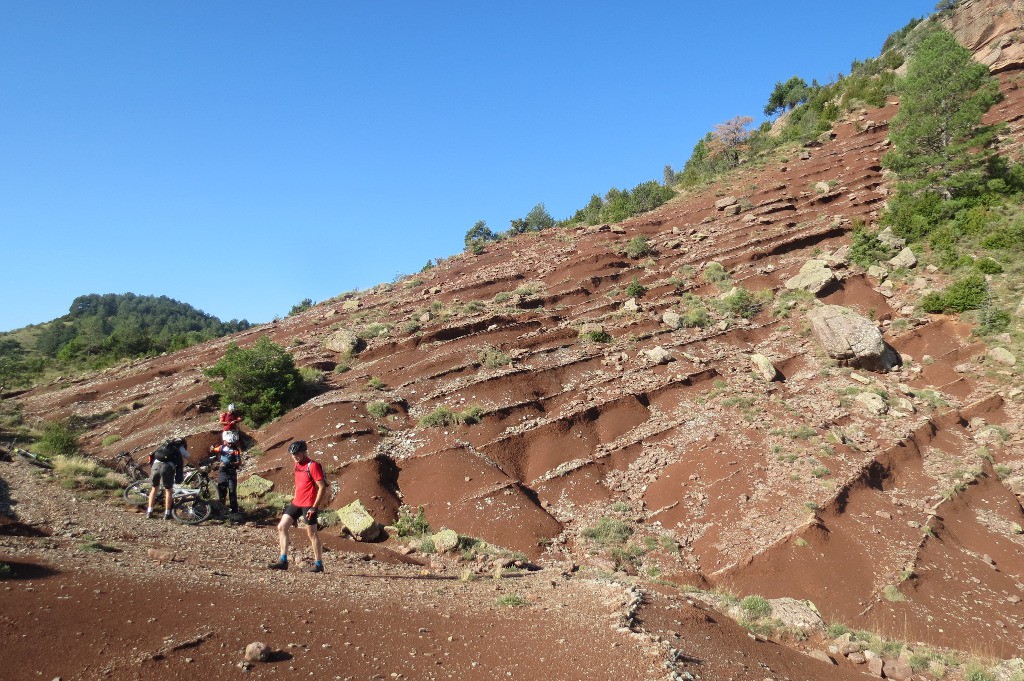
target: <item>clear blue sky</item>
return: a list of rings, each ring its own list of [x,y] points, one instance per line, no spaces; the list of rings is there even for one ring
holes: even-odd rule
[[[46,321],[66,313],[73,297],[89,293],[166,294],[226,320],[269,321],[306,297],[317,301],[419,270],[428,259],[460,252],[465,232],[479,219],[498,232],[542,201],[556,219],[567,217],[596,194],[660,178],[666,162],[680,169],[698,139],[716,123],[743,114],[759,119],[774,82],[796,75],[824,82],[849,69],[851,60],[876,56],[886,35],[934,9],[934,0],[838,2],[536,2],[310,1],[298,3],[145,1],[39,2],[0,0],[0,252],[6,280],[0,288],[0,331]]]

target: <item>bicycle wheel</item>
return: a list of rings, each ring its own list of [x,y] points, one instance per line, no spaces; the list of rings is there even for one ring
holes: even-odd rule
[[[125,488],[124,497],[127,501],[140,505],[148,504],[148,499],[152,485],[151,481],[147,479],[143,479],[132,483]]]
[[[179,522],[185,524],[198,524],[209,518],[212,512],[212,508],[210,504],[204,500],[199,498],[192,498],[187,500],[175,502],[172,512],[173,517]]]

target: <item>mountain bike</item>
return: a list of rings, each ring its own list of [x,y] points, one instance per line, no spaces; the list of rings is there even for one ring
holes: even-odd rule
[[[197,468],[187,467],[182,483],[175,484],[172,495],[172,515],[178,521],[184,524],[197,524],[209,518],[212,513],[209,466],[201,466]],[[148,505],[149,494],[152,487],[152,480],[144,479],[133,482],[125,488],[124,497],[129,502],[142,506]]]
[[[53,469],[54,466],[50,457],[38,454],[32,452],[18,447],[12,442],[10,446],[10,451],[26,459],[28,463],[46,469]]]
[[[115,471],[124,475],[131,481],[145,480],[148,476],[144,468],[133,459],[132,454],[142,448],[141,445],[129,451],[122,451],[115,456],[114,467]]]

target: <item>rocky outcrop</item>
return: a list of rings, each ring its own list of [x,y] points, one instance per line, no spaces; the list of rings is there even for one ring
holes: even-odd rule
[[[988,66],[995,73],[1024,65],[1024,6],[1019,2],[1008,2],[1004,0],[970,0],[960,4],[955,10],[942,18],[941,23],[955,35],[958,40],[973,52],[977,61]]]
[[[807,316],[812,326],[812,331],[822,348],[830,358],[835,359],[848,366],[856,366],[872,371],[888,371],[900,364],[899,354],[885,343],[875,323],[850,309],[836,305],[824,305],[810,311]]]
[[[806,262],[795,276],[785,282],[785,288],[792,290],[805,290],[816,295],[828,288],[836,279],[832,271],[824,260],[813,259]]]

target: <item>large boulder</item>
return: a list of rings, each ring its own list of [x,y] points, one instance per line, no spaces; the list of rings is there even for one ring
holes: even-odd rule
[[[359,350],[361,341],[355,333],[348,329],[340,329],[323,339],[323,345],[326,349],[344,356],[349,356],[353,355]]]
[[[871,371],[888,371],[901,364],[899,354],[885,343],[876,324],[869,319],[846,307],[835,305],[823,305],[810,311],[807,315],[817,340],[827,355],[847,366],[855,366]]]
[[[337,511],[339,521],[357,541],[373,541],[380,535],[381,527],[374,519],[358,499]]]
[[[836,281],[835,276],[824,260],[813,259],[806,262],[795,276],[785,282],[785,288],[792,290],[805,290],[816,295]]]
[[[459,535],[453,530],[447,529],[444,529],[431,535],[431,539],[433,543],[436,553],[444,553],[455,550],[460,544]]]
[[[918,262],[916,256],[909,247],[904,247],[899,253],[888,261],[891,266],[895,268],[907,268],[907,269],[915,267]]]
[[[238,497],[262,497],[271,491],[274,486],[273,482],[254,474],[249,477],[238,484],[237,493]]]
[[[778,374],[777,369],[768,357],[760,353],[751,354],[751,364],[752,368],[760,377],[769,382],[774,381]]]
[[[673,329],[677,329],[681,328],[683,324],[681,315],[672,310],[666,310],[662,316],[662,322],[667,326]]]

